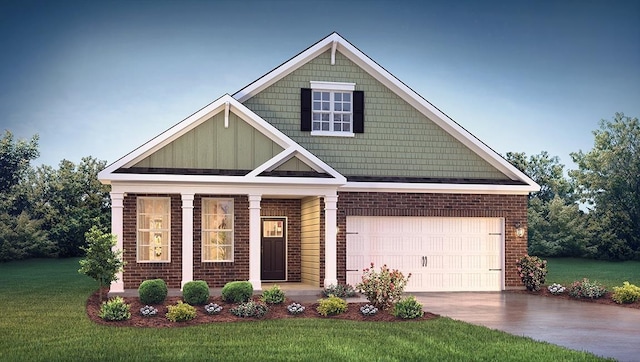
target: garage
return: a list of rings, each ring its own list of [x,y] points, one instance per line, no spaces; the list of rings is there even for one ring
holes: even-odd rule
[[[392,269],[398,269],[406,275],[411,273],[411,277],[405,290],[410,292],[423,291],[499,291],[504,289],[504,222],[502,218],[444,217],[400,217],[378,216],[347,216],[346,256],[347,284],[355,285],[361,280],[362,270],[374,262],[376,270],[385,263]]]

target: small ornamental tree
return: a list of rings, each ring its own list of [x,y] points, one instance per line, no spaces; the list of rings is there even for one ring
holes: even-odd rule
[[[93,226],[85,235],[87,246],[82,248],[86,253],[86,257],[79,262],[80,266],[79,273],[84,274],[98,281],[99,285],[99,295],[101,301],[102,299],[102,288],[117,279],[116,274],[121,271],[125,263],[121,259],[122,250],[112,250],[116,243],[116,237],[112,234],[106,234],[100,230],[97,226]]]
[[[379,272],[374,271],[374,263],[371,263],[371,267],[363,269],[364,273],[362,277],[362,282],[355,286],[360,292],[364,294],[370,303],[375,307],[384,310],[391,308],[393,304],[399,301],[411,275],[410,273],[406,278],[401,272],[395,269],[389,269],[386,264],[381,267]]]
[[[541,287],[545,282],[547,271],[547,261],[535,256],[526,255],[520,259],[516,263],[518,274],[526,288],[531,291],[539,291]]]

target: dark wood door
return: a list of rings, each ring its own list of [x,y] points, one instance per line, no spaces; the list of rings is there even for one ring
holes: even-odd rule
[[[261,224],[261,242],[262,246],[261,251],[261,279],[264,281],[273,280],[281,281],[286,280],[286,218],[264,218]]]

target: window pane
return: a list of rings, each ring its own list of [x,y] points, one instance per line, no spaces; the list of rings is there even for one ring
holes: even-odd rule
[[[322,92],[322,100],[325,101],[329,101],[330,99],[330,93],[328,92]]]
[[[334,131],[341,131],[341,124],[339,123],[335,123],[334,126]]]
[[[349,93],[343,93],[343,101],[348,102],[352,101],[351,100],[351,94]]]
[[[335,101],[338,102],[342,101],[342,93],[335,93],[334,98]]]
[[[342,111],[342,104],[340,103],[336,103],[334,107],[334,110],[337,111]]]
[[[320,110],[321,108],[321,102],[313,102],[313,110]]]
[[[313,100],[321,100],[321,93],[319,92],[313,92]]]
[[[343,111],[348,112],[352,111],[351,110],[351,104],[349,103],[344,103],[343,106]]]
[[[344,123],[342,128],[343,128],[342,130],[346,132],[349,132],[350,130],[350,124],[348,123]]]
[[[322,130],[324,131],[328,131],[329,129],[329,123],[322,123]]]
[[[322,121],[325,122],[329,122],[329,116],[331,115],[327,114],[322,114]]]
[[[323,102],[322,105],[322,110],[325,111],[329,111],[330,109],[330,103],[326,102]]]

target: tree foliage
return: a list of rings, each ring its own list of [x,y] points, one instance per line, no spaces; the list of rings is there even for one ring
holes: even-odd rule
[[[594,131],[594,148],[586,153],[581,151],[570,154],[579,169],[569,173],[576,181],[582,201],[590,205],[592,241],[600,257],[620,260],[640,258],[640,124],[637,118],[631,118],[617,112],[612,120],[601,120],[599,129]]]
[[[528,211],[528,251],[530,255],[549,256],[571,256],[575,257],[584,256],[587,252],[587,243],[584,230],[586,222],[586,217],[575,202],[576,198],[573,185],[565,176],[564,165],[560,163],[557,156],[551,157],[545,150],[537,155],[528,156],[524,153],[510,152],[506,154],[506,159],[541,186],[541,191],[529,194]]]
[[[112,249],[116,244],[116,239],[115,235],[103,232],[96,226],[92,226],[86,234],[86,245],[80,248],[86,252],[86,257],[80,261],[80,266],[79,273],[84,274],[98,281],[100,300],[102,300],[102,288],[117,280],[117,273],[121,271],[124,265],[121,255],[123,251]]]

